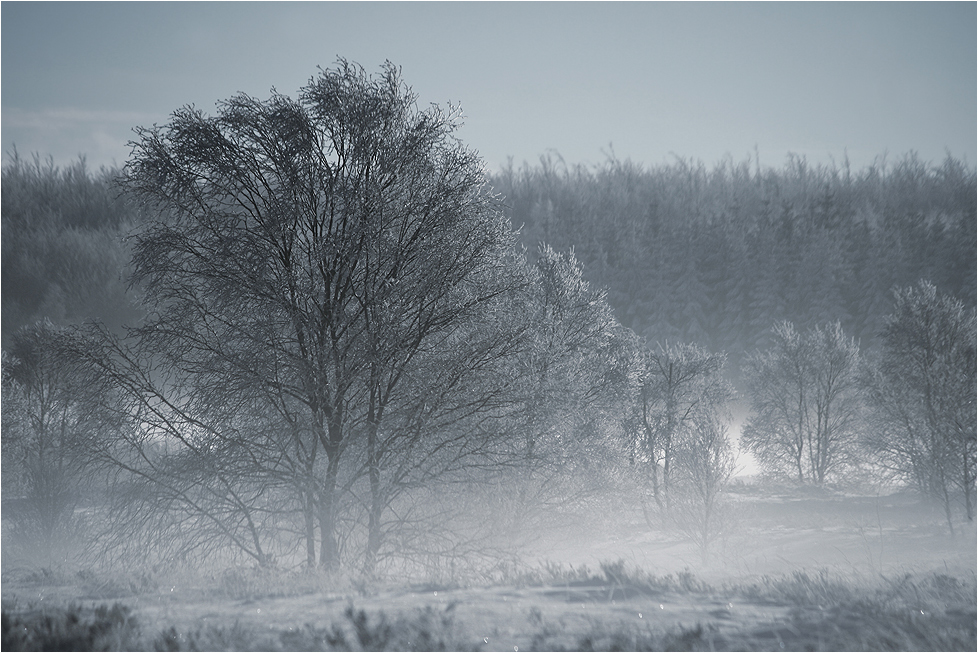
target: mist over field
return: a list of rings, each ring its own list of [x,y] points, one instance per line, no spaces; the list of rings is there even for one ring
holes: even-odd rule
[[[125,165],[99,167],[10,148],[2,163],[2,646],[3,650],[974,650],[976,646],[976,259],[978,191],[974,164],[951,153],[929,159],[915,151],[816,162],[796,153],[771,166],[754,153],[707,162],[677,154],[657,164],[606,151],[600,163],[572,161],[549,149],[529,163],[492,165],[469,139],[459,106],[428,103],[428,93],[395,63],[370,68],[342,58],[317,70],[297,92],[229,95],[208,111],[189,104],[161,119],[135,124]]]

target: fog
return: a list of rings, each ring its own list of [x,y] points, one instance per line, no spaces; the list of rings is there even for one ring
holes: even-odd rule
[[[47,59],[19,56],[4,106],[5,127],[46,149],[4,148],[2,203],[2,582],[5,650],[975,650],[976,172],[966,149],[886,151],[907,141],[973,143],[974,93],[948,111],[971,111],[967,129],[949,135],[887,123],[902,139],[861,141],[859,155],[808,159],[806,151],[835,152],[850,130],[827,115],[812,141],[785,125],[779,136],[801,144],[780,162],[768,162],[755,141],[741,159],[706,149],[690,135],[688,155],[616,146],[591,159],[589,141],[531,143],[508,161],[492,153],[499,135],[480,121],[503,121],[474,89],[475,109],[428,101],[447,87],[394,61],[378,66],[340,58],[296,77],[267,75],[298,90],[269,93],[236,76],[211,89],[195,71],[173,101],[167,71],[181,59],[158,39],[179,33],[198,57],[205,28],[222,16],[246,32],[263,16],[275,38],[300,15],[366,21],[367,7],[194,8],[5,7],[5,28],[33,25],[52,47],[72,16],[135,47],[134,60],[173,54],[147,107],[120,103],[109,118],[133,130],[121,162],[96,89],[66,109],[24,80]],[[600,39],[625,17],[698,27],[697,39],[718,30],[718,15],[760,28],[808,18],[844,37],[840,17],[885,17],[884,34],[916,16],[925,39],[954,13],[950,9],[618,8],[552,5],[572,34],[593,19]],[[536,77],[515,77],[526,123],[503,130],[517,142],[542,114],[556,115]],[[542,8],[479,7],[471,15],[523,16],[517,34],[540,21]],[[645,101],[624,90],[614,112],[584,103],[573,111],[641,116]],[[717,62],[716,52],[695,55],[684,82],[696,106],[710,104],[689,77]],[[88,123],[106,145],[92,158],[62,159],[65,143],[92,143]],[[376,4],[380,25],[439,13]],[[159,14],[142,48],[120,27]],[[919,65],[929,69],[972,41],[956,36]],[[102,88],[118,88],[130,63],[100,66]],[[518,47],[528,61],[579,60],[559,47],[547,56]],[[597,95],[607,103],[629,85],[610,75]],[[693,125],[715,125],[714,114],[672,108]],[[740,134],[737,94],[721,133]],[[631,122],[594,137],[615,139],[644,130]],[[867,126],[873,105],[861,99],[853,110]],[[968,66],[941,73],[974,83]],[[182,12],[202,19],[189,28],[174,19]],[[547,73],[557,84],[569,70],[556,64]],[[456,19],[470,9],[449,5],[443,16]],[[488,76],[508,69],[502,54]],[[751,46],[776,49],[783,37]]]

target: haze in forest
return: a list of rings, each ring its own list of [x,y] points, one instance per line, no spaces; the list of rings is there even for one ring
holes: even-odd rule
[[[975,650],[977,176],[974,162],[974,35],[954,21],[974,20],[974,5],[345,5],[5,5],[2,193],[3,647],[32,650],[413,649],[486,650]],[[358,59],[319,57],[323,38],[296,38],[319,21]],[[86,72],[51,85],[46,67],[59,57]],[[11,24],[27,28],[46,55],[23,57]],[[381,40],[347,41],[353,25],[375,25]],[[253,63],[283,37],[292,47]],[[432,42],[461,53],[432,59]],[[522,37],[505,49],[498,33]],[[607,47],[580,48],[591,37]]]

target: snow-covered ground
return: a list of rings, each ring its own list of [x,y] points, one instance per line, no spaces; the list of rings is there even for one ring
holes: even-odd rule
[[[360,585],[319,580],[289,589],[286,579],[268,583],[268,572],[237,570],[238,575],[256,574],[247,584],[228,583],[226,574],[157,576],[140,582],[121,581],[104,570],[46,575],[6,569],[2,589],[5,610],[28,610],[70,603],[93,605],[118,600],[131,607],[145,632],[161,632],[173,626],[179,632],[234,625],[249,632],[281,633],[308,625],[320,627],[351,622],[344,614],[351,606],[370,615],[405,615],[432,620],[451,630],[455,646],[508,651],[531,648],[573,648],[600,636],[627,633],[634,637],[709,625],[698,645],[766,647],[771,643],[743,639],[744,632],[776,642],[789,635],[792,605],[762,598],[782,579],[830,595],[841,587],[885,588],[908,579],[947,578],[973,585],[976,571],[976,532],[974,523],[960,522],[951,537],[941,513],[910,495],[862,496],[827,491],[763,489],[760,485],[739,484],[722,505],[730,524],[704,560],[700,550],[671,528],[650,528],[638,508],[623,503],[619,513],[556,527],[529,539],[517,568],[499,578],[446,584],[401,584],[391,581]],[[743,588],[768,587],[755,596]]]

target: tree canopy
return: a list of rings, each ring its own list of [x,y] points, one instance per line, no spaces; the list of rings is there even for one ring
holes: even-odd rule
[[[376,77],[342,59],[335,69],[323,70],[293,99],[275,92],[267,101],[239,95],[219,104],[216,117],[188,107],[176,111],[168,125],[141,130],[125,172],[125,187],[161,217],[135,235],[134,277],[145,289],[151,312],[138,334],[141,346],[178,373],[183,398],[167,400],[189,420],[203,424],[217,441],[234,440],[269,467],[271,477],[289,477],[294,504],[303,515],[308,561],[313,563],[316,522],[321,564],[334,567],[340,555],[339,516],[343,510],[367,510],[370,526],[364,553],[369,568],[380,550],[384,512],[410,477],[452,467],[468,457],[489,454],[485,433],[461,422],[483,419],[501,409],[500,394],[509,380],[488,369],[512,351],[520,332],[511,310],[499,310],[526,281],[517,262],[510,227],[485,183],[481,160],[455,138],[459,110],[418,109],[415,95],[389,62]],[[365,482],[361,508],[344,506],[349,490]]]

